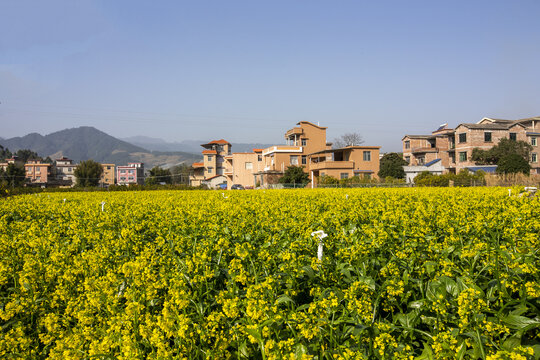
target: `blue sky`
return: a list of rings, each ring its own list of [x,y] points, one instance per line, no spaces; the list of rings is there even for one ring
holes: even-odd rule
[[[168,141],[226,139],[232,142],[283,143],[283,133],[303,119],[328,127],[328,141],[346,132],[359,132],[367,145],[381,145],[384,151],[400,151],[402,135],[430,132],[443,123],[475,122],[485,117],[514,119],[540,115],[540,27],[536,24],[540,11],[540,1],[278,1],[53,1],[0,0],[0,137],[8,138],[34,132],[46,134],[66,128],[89,125],[118,137],[141,135],[162,138]]]

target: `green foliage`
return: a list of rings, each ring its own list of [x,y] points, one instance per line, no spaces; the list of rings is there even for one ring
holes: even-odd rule
[[[299,166],[289,166],[285,171],[284,175],[279,179],[279,183],[286,184],[297,184],[306,185],[310,180],[308,174],[304,172],[303,167]]]
[[[20,187],[24,184],[25,180],[25,170],[23,166],[11,163],[7,167],[5,171],[0,169],[0,182],[4,183],[6,187],[14,188],[15,187]]]
[[[500,158],[498,162],[498,166],[497,167],[496,172],[502,174],[517,173],[530,174],[530,167],[529,162],[520,155],[516,153],[508,153]]]
[[[172,182],[174,184],[184,184],[189,185],[189,177],[191,173],[191,167],[185,164],[181,164],[171,168]]]
[[[145,181],[146,184],[161,184],[159,183],[171,184],[172,182],[171,171],[168,169],[164,169],[158,166],[156,166],[149,171],[150,175]]]
[[[10,152],[8,148],[4,148],[1,144],[0,146],[0,161],[4,161],[7,159],[11,158],[13,154]]]
[[[385,178],[390,176],[397,179],[401,179],[405,178],[405,173],[402,167],[407,165],[407,162],[403,159],[401,155],[397,153],[388,153],[383,156],[380,161],[380,169],[378,174],[379,178]]]
[[[471,173],[467,170],[461,170],[458,174],[454,174],[450,173],[441,175],[436,175],[432,174],[427,171],[421,173],[415,177],[414,181],[417,186],[425,186],[446,187],[450,186],[452,181],[453,186],[476,186],[485,184],[485,173],[482,171],[478,171],[475,173]]]
[[[30,160],[42,160],[42,158],[35,152],[31,150],[27,149],[19,149],[14,155],[18,157],[18,160],[24,163],[28,162]]]
[[[75,170],[74,174],[77,180],[77,187],[87,187],[98,186],[103,170],[101,164],[90,159],[90,160],[83,161],[79,164]]]
[[[488,150],[483,150],[478,148],[474,148],[471,156],[471,160],[480,165],[490,164],[493,165],[498,165],[500,160],[507,155],[511,154],[515,154],[528,161],[532,147],[531,145],[524,141],[516,141],[504,138],[499,141],[499,143]]]

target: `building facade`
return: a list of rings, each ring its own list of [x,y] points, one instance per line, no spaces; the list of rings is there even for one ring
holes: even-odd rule
[[[125,166],[117,166],[116,171],[117,185],[129,185],[133,184],[144,185],[144,163],[129,163]]]
[[[56,175],[56,179],[64,183],[68,186],[74,186],[76,183],[76,179],[74,174],[76,167],[77,169],[77,164],[74,164],[72,159],[63,156],[59,159],[55,160]]]
[[[539,151],[538,142],[540,138],[540,117],[510,120],[484,118],[476,123],[461,123],[454,129],[447,128],[446,123],[430,135],[407,135],[402,138],[403,156],[410,166],[421,166],[440,158],[445,173],[449,172],[456,173],[463,169],[474,169],[477,165],[471,160],[473,148],[487,150],[496,145],[503,138],[524,141],[532,145],[530,162],[532,174],[540,174],[540,170],[538,158]]]
[[[46,163],[42,163],[41,160],[29,160],[25,165],[26,178],[28,183],[32,184],[41,185],[46,185],[49,179],[51,172],[51,164]]]
[[[107,187],[115,184],[115,164],[101,164],[103,170],[102,174],[100,178],[100,186],[103,187]]]

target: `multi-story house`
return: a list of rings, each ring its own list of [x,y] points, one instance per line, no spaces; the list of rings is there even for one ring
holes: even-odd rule
[[[296,126],[285,133],[286,144],[272,146],[265,149],[255,149],[251,152],[233,153],[231,149],[231,144],[224,140],[215,140],[207,144],[201,145],[206,149],[202,151],[204,161],[192,164],[193,172],[190,178],[190,185],[195,186],[204,184],[212,188],[221,185],[229,187],[234,184],[240,184],[247,188],[276,184],[289,166],[300,166],[312,177],[312,186],[314,186],[318,177],[324,175],[342,178],[357,176],[376,178],[379,168],[379,153],[380,147],[366,146],[351,146],[340,149],[331,149],[331,144],[326,141],[326,128],[306,121],[300,121]]]
[[[117,166],[116,170],[117,174],[116,176],[118,185],[126,185],[135,184],[144,185],[144,163],[128,163],[128,166]]]
[[[51,164],[46,163],[42,163],[41,160],[29,160],[25,165],[26,177],[27,181],[31,184],[39,184],[44,185],[48,182],[51,170]]]
[[[313,186],[319,176],[330,176],[339,179],[345,179],[356,176],[363,178],[378,178],[380,146],[348,146],[343,148],[322,150],[308,155],[308,161],[311,180]]]
[[[430,135],[407,135],[402,138],[404,159],[412,166],[421,166],[439,159],[446,172],[458,172],[463,169],[475,170],[476,164],[471,159],[473,149],[478,148],[486,150],[494,146],[503,138],[508,138],[512,140],[520,140],[528,142],[533,148],[530,159],[531,173],[540,175],[540,169],[538,159],[538,140],[540,136],[540,117],[510,120],[484,118],[476,123],[461,123],[454,129],[447,128],[445,124]]]
[[[190,178],[190,185],[195,186],[206,185],[214,189],[218,185],[222,185],[227,186],[228,182],[228,175],[232,174],[231,161],[226,158],[233,154],[231,151],[232,147],[230,143],[223,139],[218,140],[214,140],[208,143],[200,145],[205,149],[202,151],[203,161],[204,162],[192,163],[193,172]]]
[[[66,157],[62,156],[60,159],[56,159],[55,161],[56,175],[56,179],[62,181],[65,186],[74,186],[76,182],[75,176],[74,174],[78,164],[74,164],[72,160]]]
[[[115,164],[101,164],[103,170],[102,174],[100,178],[100,186],[105,187],[116,184],[115,183]]]
[[[284,173],[288,166],[302,166],[305,172],[309,172],[309,165],[308,156],[314,153],[329,149],[331,148],[331,143],[327,143],[326,138],[326,131],[327,127],[322,127],[307,121],[301,121],[294,127],[285,133],[286,144],[272,146],[262,150],[263,170],[255,173],[256,182],[262,185],[277,183],[277,181]]]

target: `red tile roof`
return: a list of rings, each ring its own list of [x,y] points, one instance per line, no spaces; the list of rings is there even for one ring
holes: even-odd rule
[[[202,154],[217,154],[216,150],[204,150],[203,149]]]
[[[201,162],[197,163],[193,163],[192,166],[193,167],[195,168],[204,167],[204,163],[200,163]]]
[[[257,152],[255,153],[261,152],[264,150],[262,149],[253,149],[253,152]]]
[[[203,145],[216,144],[230,144],[229,142],[223,139],[219,139],[221,140],[214,140],[206,144]]]

